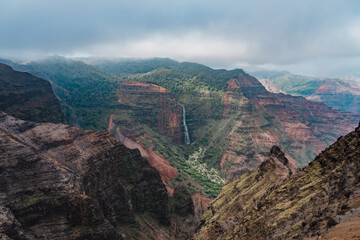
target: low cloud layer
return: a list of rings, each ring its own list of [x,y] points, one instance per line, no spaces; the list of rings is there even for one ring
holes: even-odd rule
[[[72,0],[0,0],[0,54],[12,56],[23,55],[46,55],[57,54],[69,56],[94,56],[169,57],[181,60],[197,61],[215,67],[236,67],[245,65],[262,67],[287,68],[299,73],[317,75],[349,75],[356,74],[360,56],[360,2],[355,0],[319,0],[315,1],[259,0],[246,1],[232,0],[214,1],[192,0],[157,0],[147,1],[133,0],[129,1],[109,0],[98,1]],[[335,67],[327,69],[327,64]]]

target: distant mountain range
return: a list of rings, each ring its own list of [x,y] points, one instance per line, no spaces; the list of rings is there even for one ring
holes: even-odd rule
[[[258,78],[261,83],[268,89],[266,90],[276,93],[281,92],[297,96],[302,96],[309,100],[314,101],[322,102],[331,107],[344,111],[348,111],[358,113],[360,113],[360,86],[356,80],[357,79],[336,79],[324,78],[310,77],[298,75],[294,75],[288,72],[268,71],[258,71],[256,72],[251,72],[251,74]]]

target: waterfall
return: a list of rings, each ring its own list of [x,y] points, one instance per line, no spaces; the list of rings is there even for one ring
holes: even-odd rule
[[[186,122],[186,117],[185,108],[182,104],[182,111],[184,130],[184,139],[185,145],[189,145],[190,144],[190,140],[189,136],[188,129]]]

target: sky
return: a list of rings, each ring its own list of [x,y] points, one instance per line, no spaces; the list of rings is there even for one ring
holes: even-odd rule
[[[194,0],[33,0],[0,0],[0,56],[15,58],[34,58],[51,55],[60,55],[68,57],[96,56],[111,57],[136,57],[140,58],[159,57],[168,57],[180,61],[192,61],[204,64],[214,68],[233,68],[286,70],[298,74],[329,77],[360,76],[360,1],[356,0]]]

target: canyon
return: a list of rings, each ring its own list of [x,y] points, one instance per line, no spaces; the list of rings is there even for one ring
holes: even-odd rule
[[[116,138],[129,146],[140,149],[143,154],[160,172],[168,190],[172,191],[177,185],[185,183],[193,194],[199,193],[210,198],[216,198],[226,180],[234,179],[255,168],[266,159],[269,149],[274,145],[280,146],[289,160],[303,168],[319,153],[340,136],[349,132],[357,125],[359,114],[339,111],[320,103],[309,101],[299,96],[268,92],[257,79],[240,69],[230,70],[215,70],[200,64],[185,62],[181,63],[168,59],[156,59],[119,62],[94,60],[90,58],[78,61],[56,57],[51,59],[13,66],[20,69],[28,69],[31,73],[46,77],[51,83],[66,115],[67,122],[72,125],[86,129],[99,130],[107,130]],[[186,125],[192,144],[186,145],[182,106],[186,109]]]
[[[2,111],[12,108],[0,109],[0,180],[1,184],[0,195],[0,239],[183,239],[191,237],[209,201],[199,194],[192,194],[183,186],[175,187],[170,196],[158,171],[150,165],[149,161],[142,157],[140,150],[128,148],[104,131],[82,130],[65,124],[29,122],[15,118]],[[17,72],[7,66],[0,74],[8,76],[3,81],[17,82],[16,76],[21,75],[26,84],[19,83],[12,94],[16,95],[24,92],[36,98],[41,89],[50,86],[48,82],[23,73]],[[57,111],[61,107],[51,90],[44,99],[50,98],[56,107],[49,105],[49,109],[39,101],[39,106],[27,103],[33,98],[20,98],[23,112],[45,111],[54,122],[62,122],[64,116]]]
[[[257,79],[241,70],[215,70],[196,63],[179,63],[165,59],[160,62],[168,65],[158,68],[158,59],[153,70],[147,61],[146,72],[115,74],[100,72],[100,67],[69,59],[56,58],[46,61],[11,65],[16,69],[29,71],[39,77],[16,71],[5,65],[0,65],[1,132],[0,143],[2,152],[0,169],[1,193],[0,234],[8,239],[188,239],[194,235],[195,239],[243,238],[262,239],[296,237],[331,236],[332,231],[343,231],[356,223],[357,210],[357,164],[349,161],[348,153],[356,159],[356,145],[358,129],[328,148],[336,140],[357,126],[360,115],[331,108],[322,103],[309,101],[303,97],[268,92]],[[329,196],[329,202],[324,205],[318,202],[325,196]],[[258,219],[259,211],[265,210],[264,218]],[[309,218],[304,219],[303,209]],[[343,194],[341,188],[348,187]],[[328,186],[325,190],[319,186]]]

